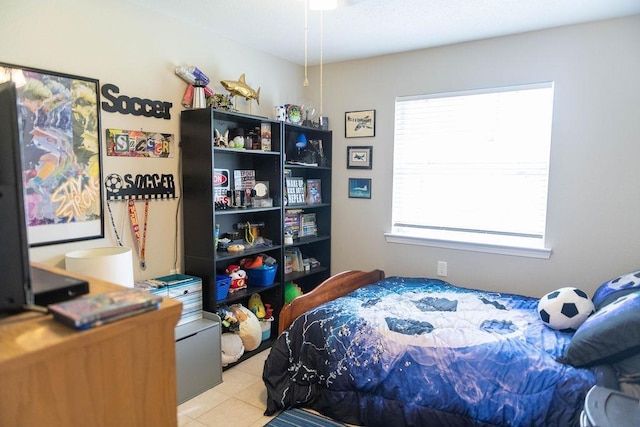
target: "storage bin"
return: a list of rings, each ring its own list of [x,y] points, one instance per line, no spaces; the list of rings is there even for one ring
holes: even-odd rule
[[[277,269],[277,265],[263,265],[263,266],[252,268],[246,270],[247,276],[247,281],[248,285],[255,286],[268,286],[274,283],[274,281]]]
[[[271,334],[271,323],[273,322],[267,321],[260,321],[260,323],[262,334],[262,341],[265,341],[269,339]]]
[[[218,301],[222,300],[226,298],[231,284],[231,277],[229,276],[216,274],[216,300]]]
[[[173,274],[152,279],[136,281],[134,287],[144,289],[154,294],[180,301],[182,304],[182,314],[177,325],[179,326],[202,318],[203,299],[202,290],[202,282],[201,278],[180,274]]]

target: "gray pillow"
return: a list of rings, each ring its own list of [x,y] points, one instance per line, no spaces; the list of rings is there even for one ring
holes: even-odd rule
[[[640,353],[640,292],[637,291],[620,297],[591,316],[580,326],[572,338],[563,357],[559,361],[578,367],[586,367],[601,363],[612,363],[622,360]]]

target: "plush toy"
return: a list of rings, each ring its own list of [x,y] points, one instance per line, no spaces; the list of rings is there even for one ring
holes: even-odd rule
[[[545,295],[539,300],[538,307],[538,312],[541,320],[550,328],[564,332],[575,332],[578,328],[595,310],[593,303],[586,292],[574,287],[564,287]]]
[[[244,346],[240,336],[234,333],[223,333],[221,337],[222,366],[224,367],[232,363],[235,363],[244,353]]]
[[[230,265],[225,270],[226,274],[230,276],[232,280],[229,291],[232,293],[239,290],[247,288],[246,277],[246,272],[237,265]]]
[[[229,132],[230,131],[226,130],[224,136],[216,129],[214,129],[214,144],[215,146],[224,147],[228,147],[229,145],[228,136],[229,138]]]
[[[256,316],[260,320],[265,318],[266,313],[265,306],[262,301],[260,295],[254,292],[249,299],[248,303],[248,307]]]
[[[285,304],[289,304],[293,299],[303,294],[302,290],[301,289],[298,285],[293,282],[290,281],[285,283]]]
[[[262,332],[259,320],[253,312],[240,304],[234,304],[228,307],[239,321],[239,332],[238,332],[246,351],[252,351],[258,348],[262,339]]]

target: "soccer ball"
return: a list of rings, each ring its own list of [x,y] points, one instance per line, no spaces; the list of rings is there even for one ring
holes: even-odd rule
[[[594,312],[594,304],[585,292],[574,287],[565,287],[549,293],[544,296],[539,300],[538,307],[538,312],[541,319],[548,327],[564,332],[575,332],[580,325]]]
[[[105,186],[108,191],[112,193],[118,193],[123,186],[124,185],[121,177],[117,174],[110,174],[105,180]]]

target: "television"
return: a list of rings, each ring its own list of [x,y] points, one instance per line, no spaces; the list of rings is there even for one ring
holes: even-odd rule
[[[25,306],[33,304],[30,288],[30,273],[22,175],[22,164],[21,145],[18,117],[16,88],[13,82],[0,83],[0,234],[2,242],[0,246],[0,317],[17,313],[23,310]]]

